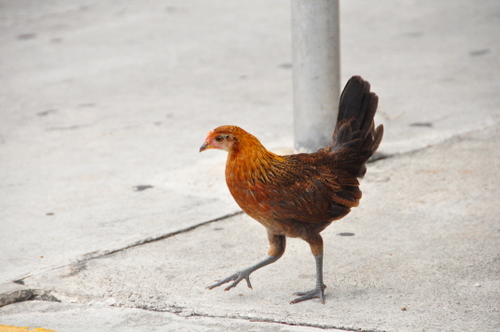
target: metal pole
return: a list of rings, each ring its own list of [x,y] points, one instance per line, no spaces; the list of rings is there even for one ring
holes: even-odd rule
[[[339,29],[339,0],[291,0],[292,16],[292,55],[293,65],[294,117],[295,150],[299,152],[312,152],[326,146],[330,141],[336,120],[340,90],[340,52]]]

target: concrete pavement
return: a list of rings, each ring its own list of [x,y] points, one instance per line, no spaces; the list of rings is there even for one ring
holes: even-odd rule
[[[305,242],[291,240],[282,260],[252,275],[253,291],[241,285],[229,292],[204,289],[209,283],[261,258],[267,247],[264,228],[240,212],[226,189],[223,177],[225,154],[214,152],[199,155],[197,150],[207,131],[221,124],[237,124],[251,131],[274,151],[289,152],[292,142],[289,2],[252,1],[181,2],[148,1],[2,2],[0,13],[2,23],[0,65],[1,82],[0,171],[0,263],[1,301],[33,299],[0,307],[0,325],[41,327],[60,331],[199,330],[301,331],[317,328],[376,331],[493,331],[499,328],[498,204],[500,155],[499,55],[500,7],[496,2],[440,1],[419,5],[407,1],[343,2],[341,8],[343,81],[355,73],[369,80],[382,101],[377,121],[387,127],[381,151],[393,157],[372,163],[362,185],[364,196],[360,207],[323,232],[326,245],[325,270],[326,306],[314,301],[291,306],[292,292],[310,288],[314,281],[313,259]]]

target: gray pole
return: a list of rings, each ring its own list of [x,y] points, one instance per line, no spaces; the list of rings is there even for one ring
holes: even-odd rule
[[[340,89],[340,52],[339,29],[339,5],[338,0],[291,0],[292,18],[292,58],[293,62],[294,120],[295,150],[299,152],[312,152],[326,146],[330,141],[336,120]]]

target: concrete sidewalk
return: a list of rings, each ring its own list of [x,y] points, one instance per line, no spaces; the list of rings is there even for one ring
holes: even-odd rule
[[[387,128],[381,151],[392,157],[371,164],[361,187],[365,195],[359,208],[324,231],[326,306],[314,301],[289,306],[293,292],[310,288],[314,281],[314,263],[306,242],[290,240],[284,258],[252,276],[253,291],[242,284],[229,292],[204,289],[209,283],[261,258],[267,250],[265,231],[258,223],[241,214],[229,194],[223,178],[225,153],[198,154],[198,147],[209,130],[221,124],[238,124],[258,136],[269,149],[288,154],[292,143],[289,1],[192,1],[119,1],[0,2],[0,77],[0,182],[0,303],[28,300],[0,307],[0,325],[39,327],[61,331],[180,331],[242,330],[261,331],[302,331],[320,328],[360,331],[492,331],[500,329],[498,199],[500,192],[500,93],[500,42],[500,6],[497,2],[439,1],[426,4],[405,1],[341,2],[343,82],[356,73],[369,80],[382,101],[376,120]]]

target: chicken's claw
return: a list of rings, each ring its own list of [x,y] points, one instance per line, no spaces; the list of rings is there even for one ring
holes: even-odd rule
[[[293,294],[299,297],[291,301],[290,304],[295,304],[304,301],[316,298],[320,299],[322,304],[325,304],[324,294],[324,290],[326,287],[324,284],[323,287],[317,287],[311,291],[305,292],[298,292]]]
[[[250,280],[249,276],[252,271],[249,271],[248,269],[246,270],[239,271],[228,277],[224,279],[218,281],[214,284],[210,286],[207,287],[207,289],[212,289],[221,285],[227,283],[231,281],[235,281],[223,290],[228,291],[232,288],[236,287],[242,279],[246,280],[248,288],[253,289]]]
[[[208,289],[212,289],[228,282],[235,281],[224,290],[227,291],[234,287],[238,285],[238,283],[244,279],[247,283],[247,285],[251,290],[252,287],[249,276],[253,272],[262,267],[273,263],[281,257],[281,254],[277,256],[269,255],[267,257],[256,264],[253,265],[235,273],[227,278],[218,281],[212,285],[207,287]]]

